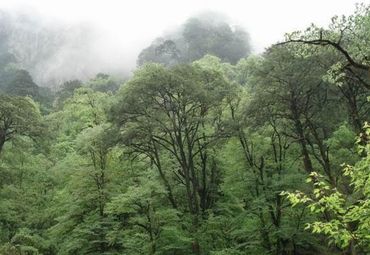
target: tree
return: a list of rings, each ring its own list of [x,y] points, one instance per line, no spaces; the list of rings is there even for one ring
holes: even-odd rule
[[[181,53],[176,44],[173,40],[166,40],[162,38],[157,38],[150,46],[146,48],[141,51],[138,57],[137,64],[140,66],[146,63],[146,62],[161,63],[167,66],[172,66],[181,62],[180,55]]]
[[[137,64],[140,66],[148,62],[160,63],[167,66],[171,66],[182,63],[190,63],[203,57],[208,54],[214,55],[218,57],[224,62],[228,62],[233,64],[237,63],[240,59],[245,57],[250,54],[251,48],[249,44],[249,38],[247,33],[243,28],[231,26],[224,18],[217,14],[213,13],[207,13],[202,15],[190,18],[178,29],[174,32],[162,37],[155,39],[150,46],[142,50],[138,57]]]
[[[319,46],[331,48],[336,53],[342,57],[333,67],[336,69],[336,75],[345,74],[349,74],[358,78],[359,83],[366,88],[370,90],[369,75],[370,65],[368,55],[370,51],[369,38],[367,31],[370,25],[370,20],[369,15],[370,7],[363,4],[360,4],[353,15],[340,17],[336,16],[332,18],[332,22],[328,29],[321,28],[313,25],[307,29],[304,33],[300,32],[295,32],[287,35],[286,41],[277,45],[280,45],[290,43],[299,43],[309,45]]]
[[[38,98],[39,96],[38,86],[33,82],[32,78],[29,73],[25,70],[14,70],[12,74],[12,78],[5,88],[5,92],[11,95],[22,96],[31,96],[34,98]]]
[[[106,74],[102,73],[98,73],[95,78],[90,80],[87,84],[87,86],[92,88],[93,90],[107,93],[111,93],[115,92],[119,89],[119,85],[118,81]]]
[[[184,25],[182,34],[187,50],[184,54],[185,59],[192,61],[199,59],[208,54],[214,55],[218,57],[224,62],[228,62],[234,64],[240,59],[247,56],[249,54],[250,48],[248,41],[248,35],[241,27],[233,28],[226,22],[219,20],[217,16],[212,18],[208,17],[199,17],[189,18]]]
[[[369,201],[370,188],[368,183],[370,162],[369,153],[370,145],[367,139],[365,144],[358,147],[362,155],[364,152],[366,156],[353,166],[345,165],[342,173],[349,178],[350,184],[353,188],[354,192],[349,195],[340,191],[329,183],[319,174],[315,172],[311,173],[307,181],[314,186],[312,193],[307,194],[299,191],[295,192],[283,192],[289,199],[294,207],[299,204],[306,204],[312,213],[325,216],[317,221],[306,223],[306,229],[310,230],[314,233],[327,235],[329,239],[329,245],[335,244],[348,254],[352,255],[366,253],[370,251],[370,241],[368,231],[370,222],[368,216],[370,208]],[[366,123],[365,127],[367,138],[370,134],[369,127]]]
[[[162,187],[153,173],[147,171],[137,173],[127,191],[114,197],[108,205],[108,213],[119,220],[109,235],[113,243],[118,243],[123,246],[125,251],[131,254],[170,254],[187,253],[191,252],[191,240],[181,226],[180,212],[172,208],[165,206],[166,194],[166,190]]]
[[[112,109],[112,120],[123,130],[121,139],[122,143],[128,146],[133,152],[147,156],[156,167],[168,192],[168,197],[173,207],[177,209],[177,202],[173,194],[173,184],[170,180],[176,180],[176,183],[185,188],[185,196],[187,203],[187,210],[195,216],[205,213],[207,209],[211,208],[217,196],[217,188],[219,180],[219,173],[212,152],[212,146],[222,138],[222,129],[217,125],[222,113],[220,106],[227,93],[227,84],[221,75],[214,71],[203,69],[194,65],[181,66],[170,69],[157,65],[146,65],[136,73],[134,77],[128,82],[118,96],[117,101]],[[163,163],[165,155],[169,156],[174,165],[170,171],[165,169]]]
[[[34,102],[29,98],[19,97],[15,97],[4,95],[0,95],[0,154],[2,150],[4,145],[4,143],[13,139],[16,135],[27,136],[34,138],[40,136],[42,131],[41,120],[41,116]]]
[[[82,82],[78,80],[70,80],[72,81],[67,81],[62,84],[61,88],[56,94],[56,98],[54,104],[57,109],[61,109],[62,108],[64,103],[68,98],[72,97],[75,90],[82,87]]]
[[[254,88],[256,95],[255,97],[256,103],[252,104],[251,113],[262,104],[266,107],[267,116],[273,116],[279,119],[285,119],[286,129],[285,133],[292,138],[300,145],[304,168],[308,173],[312,172],[318,163],[332,183],[338,183],[336,171],[330,163],[330,153],[329,148],[325,142],[341,123],[347,120],[347,116],[338,114],[334,116],[330,114],[334,109],[343,109],[344,105],[339,99],[338,92],[324,81],[320,78],[326,73],[325,65],[321,67],[320,60],[320,56],[307,56],[298,52],[293,48],[280,48],[272,48],[266,56],[265,61],[257,70],[255,82],[260,85]],[[258,118],[262,117],[263,121],[263,115],[259,115]]]
[[[51,208],[55,222],[49,229],[52,240],[61,254],[73,254],[77,252],[103,254],[113,251],[117,248],[110,246],[107,234],[111,226],[111,221],[106,212],[105,208],[110,199],[113,188],[114,164],[117,159],[118,155],[112,152],[115,139],[109,131],[109,126],[106,122],[106,110],[109,95],[101,92],[94,91],[90,88],[84,86],[75,90],[72,96],[65,101],[62,110],[51,116],[51,126],[56,125],[54,144],[51,155],[55,164],[52,170],[56,172],[62,172],[60,186],[60,192],[55,197],[55,201]]]

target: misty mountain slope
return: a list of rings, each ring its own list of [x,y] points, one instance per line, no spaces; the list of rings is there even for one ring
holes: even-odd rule
[[[137,64],[141,65],[147,62],[155,62],[167,65],[173,65],[179,63],[188,63],[201,58],[208,54],[214,55],[218,57],[223,61],[235,64],[241,59],[249,55],[251,51],[251,47],[248,33],[241,27],[233,25],[226,18],[219,14],[211,12],[207,12],[200,15],[194,16],[185,21],[182,25],[175,30],[153,40],[150,46],[142,50],[138,57]]]
[[[9,58],[16,64],[17,68],[24,69],[30,72],[36,83],[42,86],[53,87],[57,86],[66,80],[77,79],[85,80],[92,77],[97,73],[101,71],[109,71],[110,66],[103,66],[105,62],[103,54],[97,54],[95,43],[99,35],[98,31],[89,27],[89,25],[81,25],[67,26],[53,22],[47,22],[35,14],[36,15],[14,13],[10,14],[0,10],[0,56]]]

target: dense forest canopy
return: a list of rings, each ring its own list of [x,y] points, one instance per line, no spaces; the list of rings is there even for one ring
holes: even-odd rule
[[[6,30],[0,28],[0,255],[74,255],[78,254],[183,255],[250,255],[255,254],[278,255],[364,255],[370,253],[370,147],[369,102],[370,80],[370,6],[361,4],[352,15],[334,17],[328,27],[309,26],[306,30],[289,33],[284,41],[278,42],[259,55],[252,54],[247,33],[217,16],[192,17],[174,33],[156,39],[138,55],[138,67],[126,82],[101,71],[89,79],[71,79],[61,83],[57,92],[41,87],[32,75],[32,70],[19,64],[20,58]]]

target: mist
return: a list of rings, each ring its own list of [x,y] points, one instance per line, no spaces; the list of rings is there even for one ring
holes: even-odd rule
[[[90,23],[78,23],[68,24],[58,20],[50,20],[35,11],[14,10],[13,12],[5,11],[0,12],[0,33],[6,42],[9,53],[13,54],[16,59],[17,67],[29,71],[37,84],[44,86],[55,87],[67,80],[78,79],[85,80],[92,77],[99,72],[104,72],[122,77],[128,74],[129,70],[134,67],[128,59],[121,53],[119,43],[102,30],[94,26]]]
[[[16,56],[19,67],[28,70],[36,83],[41,86],[56,87],[66,80],[77,79],[86,80],[101,72],[120,77],[129,76],[136,67],[137,59],[141,51],[152,43],[155,38],[173,36],[180,31],[181,26],[191,17],[203,14],[203,19],[215,18],[208,13],[214,13],[233,26],[241,26],[248,33],[251,51],[255,54],[263,52],[265,48],[282,38],[285,32],[304,28],[312,22],[319,24],[329,24],[331,15],[352,12],[355,1],[347,1],[343,3],[328,1],[319,4],[324,8],[316,9],[314,3],[291,1],[276,2],[267,0],[248,6],[248,2],[242,5],[237,1],[203,1],[194,3],[161,1],[154,3],[143,1],[127,4],[117,1],[109,1],[105,4],[85,1],[65,1],[61,2],[40,0],[30,1],[17,0],[0,2],[0,32],[8,36],[8,45],[11,52]]]

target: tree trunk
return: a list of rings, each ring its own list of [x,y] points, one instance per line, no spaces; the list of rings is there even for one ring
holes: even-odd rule
[[[6,132],[0,131],[0,156],[2,151],[2,150],[6,140],[5,133]]]
[[[291,108],[290,108],[292,115],[294,123],[295,130],[298,137],[298,141],[301,147],[301,150],[303,158],[304,167],[306,172],[309,173],[313,172],[313,168],[312,164],[307,147],[307,143],[306,138],[304,134],[304,131],[302,123],[300,119],[300,115],[297,108],[296,104],[293,102],[291,104]]]
[[[164,184],[167,191],[168,199],[169,199],[171,204],[174,209],[177,209],[177,204],[175,198],[174,198],[171,186],[164,172],[163,171],[161,162],[157,146],[154,140],[152,139],[151,141],[153,146],[154,158],[154,163],[156,166],[162,180]]]

